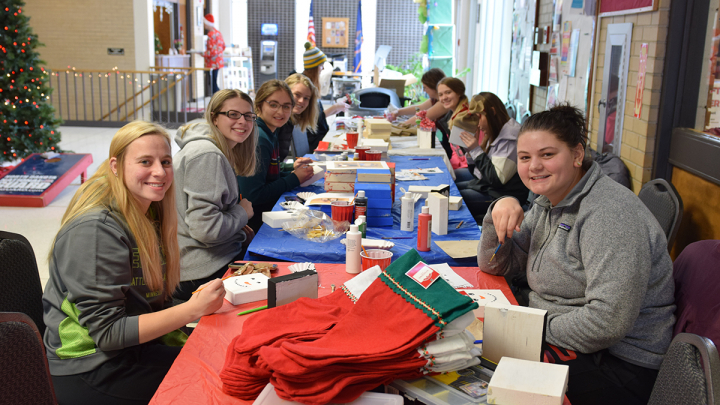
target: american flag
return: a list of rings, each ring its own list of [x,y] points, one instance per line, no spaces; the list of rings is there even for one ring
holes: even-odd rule
[[[313,5],[312,0],[311,0],[309,17],[308,30],[307,41],[309,42],[314,46],[316,46],[315,28],[314,24],[313,11]]]

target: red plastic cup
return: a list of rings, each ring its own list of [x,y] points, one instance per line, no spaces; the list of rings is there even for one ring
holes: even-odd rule
[[[353,220],[354,204],[347,201],[333,201],[331,207],[331,217],[334,222],[341,222],[345,221],[350,222]]]
[[[353,149],[357,146],[359,135],[358,133],[354,132],[349,132],[347,133],[346,134],[346,141],[348,149]]]
[[[382,151],[378,150],[368,150],[366,151],[365,152],[365,160],[368,161],[381,161]]]
[[[376,265],[380,266],[381,270],[385,270],[390,264],[392,259],[393,253],[389,251],[385,250],[377,249],[369,249],[360,252],[362,262],[361,266],[362,272]]]
[[[367,160],[366,157],[366,152],[372,148],[369,146],[357,146],[355,147],[355,151],[358,160]]]

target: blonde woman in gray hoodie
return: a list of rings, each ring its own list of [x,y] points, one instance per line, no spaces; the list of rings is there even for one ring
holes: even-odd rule
[[[229,263],[241,259],[245,249],[255,234],[247,225],[254,213],[251,202],[242,198],[239,192],[236,176],[252,176],[256,169],[256,157],[257,131],[251,97],[239,90],[225,89],[214,94],[205,112],[204,121],[190,123],[178,129],[175,140],[182,150],[174,156],[175,183],[178,219],[178,240],[180,251],[181,282],[174,297],[186,301],[198,287],[208,281],[223,276]]]

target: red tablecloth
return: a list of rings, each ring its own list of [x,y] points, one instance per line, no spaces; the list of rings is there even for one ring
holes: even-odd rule
[[[237,317],[238,312],[264,305],[267,301],[261,301],[234,306],[225,300],[223,307],[217,313],[202,318],[192,334],[152,399],[151,404],[247,404],[251,403],[223,394],[219,373],[223,365],[227,348],[233,338],[242,332],[243,323],[251,314]],[[489,275],[481,272],[475,267],[454,268],[455,272],[477,288],[484,289],[501,289],[511,303],[518,304],[503,277]],[[346,272],[344,264],[316,264],[319,280],[318,296],[330,295],[332,283],[338,287],[353,277]],[[293,263],[277,263],[280,275],[289,274],[288,266]]]

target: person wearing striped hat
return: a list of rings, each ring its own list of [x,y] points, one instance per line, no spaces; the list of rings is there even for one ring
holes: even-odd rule
[[[327,122],[326,117],[348,109],[350,106],[341,100],[324,110],[320,100],[320,111],[315,131],[308,129],[307,134],[309,146],[311,151],[315,150],[329,130],[329,126]],[[321,88],[319,80],[320,74],[327,59],[326,55],[318,48],[309,42],[305,42],[305,51],[303,55],[304,68],[303,75],[307,76],[313,83],[317,89]]]

